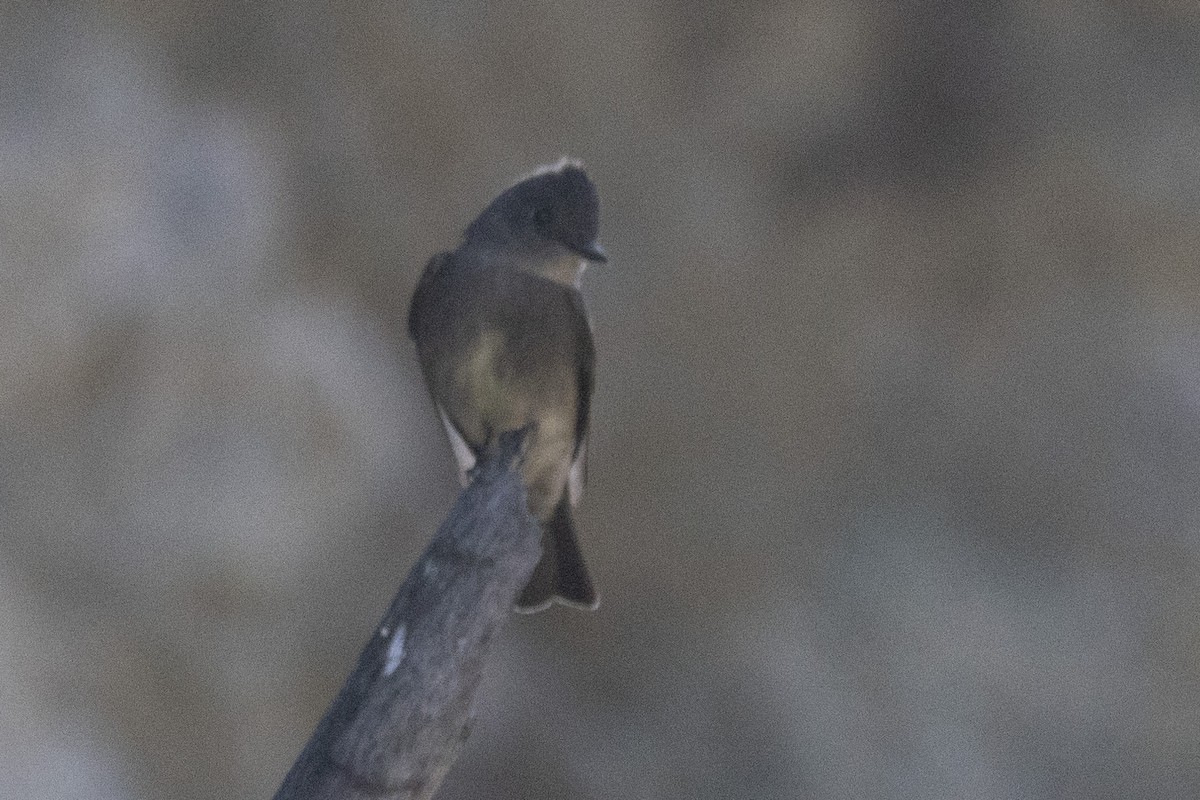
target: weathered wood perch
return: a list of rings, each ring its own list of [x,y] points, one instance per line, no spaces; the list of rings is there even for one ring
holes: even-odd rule
[[[431,797],[456,757],[471,725],[473,696],[480,681],[491,637],[511,614],[515,597],[530,575],[540,555],[540,527],[528,512],[525,491],[518,472],[521,433],[503,435],[495,453],[481,463],[472,483],[460,495],[448,518],[404,581],[352,671],[275,795],[275,800],[353,800],[358,798],[409,800]]]

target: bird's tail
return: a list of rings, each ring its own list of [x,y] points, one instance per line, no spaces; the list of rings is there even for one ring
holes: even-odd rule
[[[542,524],[543,531],[542,538],[543,553],[527,584],[517,599],[515,610],[524,613],[532,613],[543,610],[555,603],[591,610],[595,609],[599,602],[577,543],[567,492],[565,490],[552,516]]]

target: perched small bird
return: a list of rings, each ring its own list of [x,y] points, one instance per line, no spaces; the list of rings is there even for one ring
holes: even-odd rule
[[[589,414],[595,356],[590,324],[578,285],[587,263],[607,261],[598,241],[598,191],[578,161],[565,159],[538,170],[501,193],[467,228],[457,250],[436,254],[426,266],[411,301],[408,323],[426,382],[453,448],[464,484],[476,463],[503,432],[530,426],[522,469],[531,512],[543,526],[543,555],[517,602],[517,611],[534,612],[555,602],[591,609],[599,602],[577,544],[571,510],[579,502],[585,481]]]

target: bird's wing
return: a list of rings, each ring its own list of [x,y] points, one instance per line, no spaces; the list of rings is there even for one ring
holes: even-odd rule
[[[576,314],[576,340],[579,351],[577,375],[577,400],[574,455],[568,478],[568,494],[572,506],[576,505],[582,497],[586,476],[590,406],[594,385],[595,352],[590,322],[580,294],[572,291],[572,301]]]
[[[452,260],[452,253],[443,252],[433,255],[425,266],[414,292],[410,302],[407,324],[409,334],[411,338],[416,339],[419,326],[421,322],[420,315],[426,304],[429,292],[435,277],[441,268]]]
[[[447,251],[433,255],[427,263],[415,289],[410,304],[407,325],[410,337],[417,341],[422,329],[438,321],[422,317],[426,313],[436,293],[435,284],[440,271],[452,262],[453,255]],[[464,486],[469,482],[468,475],[478,461],[476,455],[434,393],[430,376],[426,374],[427,382],[436,408],[447,434],[460,472],[460,479]]]

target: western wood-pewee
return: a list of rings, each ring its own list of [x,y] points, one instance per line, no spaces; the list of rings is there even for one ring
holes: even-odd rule
[[[594,351],[591,329],[578,283],[588,262],[604,262],[607,256],[597,243],[599,195],[579,162],[567,159],[539,170],[502,192],[467,228],[457,249],[435,255],[427,264],[412,298],[408,323],[427,385],[452,445],[464,484],[478,459],[504,432],[529,426],[522,470],[531,512],[543,526],[543,556],[517,602],[517,610],[533,612],[557,602],[592,609],[599,602],[577,544],[571,511],[579,500],[585,483],[589,407],[593,386]]]

